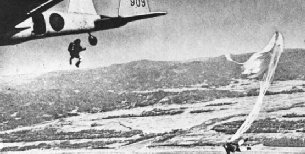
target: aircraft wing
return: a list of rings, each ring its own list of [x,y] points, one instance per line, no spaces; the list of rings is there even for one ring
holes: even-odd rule
[[[0,3],[0,33],[2,33],[8,30],[14,29],[14,27],[23,21],[32,16],[36,14],[41,13],[47,10],[57,4],[64,0],[1,0]]]

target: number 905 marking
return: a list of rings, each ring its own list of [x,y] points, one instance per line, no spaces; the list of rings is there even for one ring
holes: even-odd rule
[[[144,0],[130,0],[131,4],[131,6],[144,7],[146,6],[146,1]]]

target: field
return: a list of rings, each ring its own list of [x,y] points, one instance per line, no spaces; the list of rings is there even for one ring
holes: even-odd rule
[[[235,133],[251,110],[257,98],[258,92],[258,81],[239,78],[240,69],[236,66],[231,64],[222,64],[222,57],[200,62],[191,62],[187,63],[142,61],[116,65],[106,68],[94,70],[83,70],[76,72],[55,72],[27,80],[23,83],[12,85],[7,82],[1,83],[0,98],[0,125],[1,151],[56,150],[95,150],[93,149],[115,151],[140,149],[145,150],[157,150],[169,148],[185,148],[191,150],[198,148],[202,150],[222,150],[221,146]],[[276,80],[268,91],[264,100],[264,104],[259,117],[243,137],[250,139],[244,144],[252,147],[253,151],[278,147],[297,147],[298,151],[305,152],[304,134],[305,118],[304,114],[305,104],[305,80],[298,74],[293,77],[289,76],[277,75]],[[285,65],[281,64],[280,70],[285,70]],[[209,72],[210,67],[216,69]],[[243,59],[246,55],[239,57]]]
[[[146,97],[145,102],[143,101],[134,104],[126,101],[124,105],[116,106],[112,109],[104,111],[95,107],[88,111],[77,110],[58,113],[54,116],[50,116],[41,123],[38,121],[34,124],[27,123],[27,118],[33,117],[23,117],[20,111],[7,116],[9,118],[2,122],[3,130],[0,135],[4,147],[1,151],[21,151],[34,149],[110,149],[124,147],[132,147],[136,144],[143,143],[146,141],[152,141],[145,146],[152,148],[167,146],[178,146],[182,147],[203,146],[220,146],[238,129],[247,115],[251,110],[257,96],[248,96],[247,91],[229,92],[221,89],[225,87],[219,87],[219,89],[205,90],[198,90],[178,92],[170,92],[160,91],[145,93],[133,93],[129,95]],[[286,83],[296,83],[288,89],[278,89],[278,85],[282,85],[282,82],[276,82],[270,90],[277,94],[266,96],[264,107],[259,118],[245,135],[250,139],[249,143],[255,143],[252,145],[277,146],[286,146],[304,147],[304,130],[305,120],[302,111],[305,107],[305,97],[304,92],[292,90],[293,86],[299,86],[300,81],[291,81]],[[224,94],[213,98],[217,92]],[[293,91],[292,94],[286,94],[286,91]],[[12,126],[9,119],[14,119]],[[45,111],[51,107],[45,106]],[[40,114],[38,109],[38,113],[32,112],[31,114]]]

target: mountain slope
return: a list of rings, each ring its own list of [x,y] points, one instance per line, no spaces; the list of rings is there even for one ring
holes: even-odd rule
[[[174,62],[151,61],[147,60],[137,61],[124,64],[118,64],[108,67],[89,70],[75,71],[74,72],[66,71],[49,73],[37,78],[32,82],[23,86],[26,89],[38,90],[43,89],[74,89],[101,90],[129,91],[132,90],[148,90],[160,88],[168,88],[200,84],[205,82],[211,85],[227,85],[232,78],[240,78],[241,69],[239,65],[227,61],[224,56],[220,56],[202,61],[196,61],[184,63]],[[282,56],[277,69],[275,77],[275,80],[280,80],[303,79],[305,72],[305,49],[286,49]],[[241,62],[246,60],[251,54],[245,54],[241,55],[234,55],[233,58]]]
[[[176,62],[149,61],[145,60],[122,64],[118,64],[108,67],[88,70],[70,71],[64,71],[48,73],[34,79],[30,82],[23,85],[15,86],[4,86],[0,92],[0,123],[2,130],[15,128],[21,125],[29,125],[56,118],[67,116],[67,113],[78,107],[80,112],[98,112],[131,107],[152,105],[160,102],[181,104],[182,103],[205,101],[212,100],[216,98],[239,96],[241,94],[226,90],[222,91],[218,90],[209,89],[205,91],[175,92],[170,92],[158,91],[145,94],[133,93],[133,91],[151,90],[166,88],[175,88],[190,87],[196,85],[208,85],[209,88],[229,84],[233,78],[240,78],[241,69],[239,65],[226,61],[224,56],[214,58],[210,58],[203,61],[197,61],[184,63]],[[281,59],[277,70],[275,79],[280,80],[304,79],[305,69],[305,49],[287,49],[284,53]],[[244,61],[252,54],[234,55],[233,58],[238,61]]]

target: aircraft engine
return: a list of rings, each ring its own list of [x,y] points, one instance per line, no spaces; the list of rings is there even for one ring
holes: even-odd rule
[[[98,41],[97,39],[98,38],[94,36],[90,34],[89,33],[88,42],[91,44],[89,45],[96,46]]]
[[[49,22],[53,30],[59,32],[57,31],[61,31],[64,27],[65,25],[65,21],[64,19],[60,14],[56,13],[52,13],[49,18]]]

